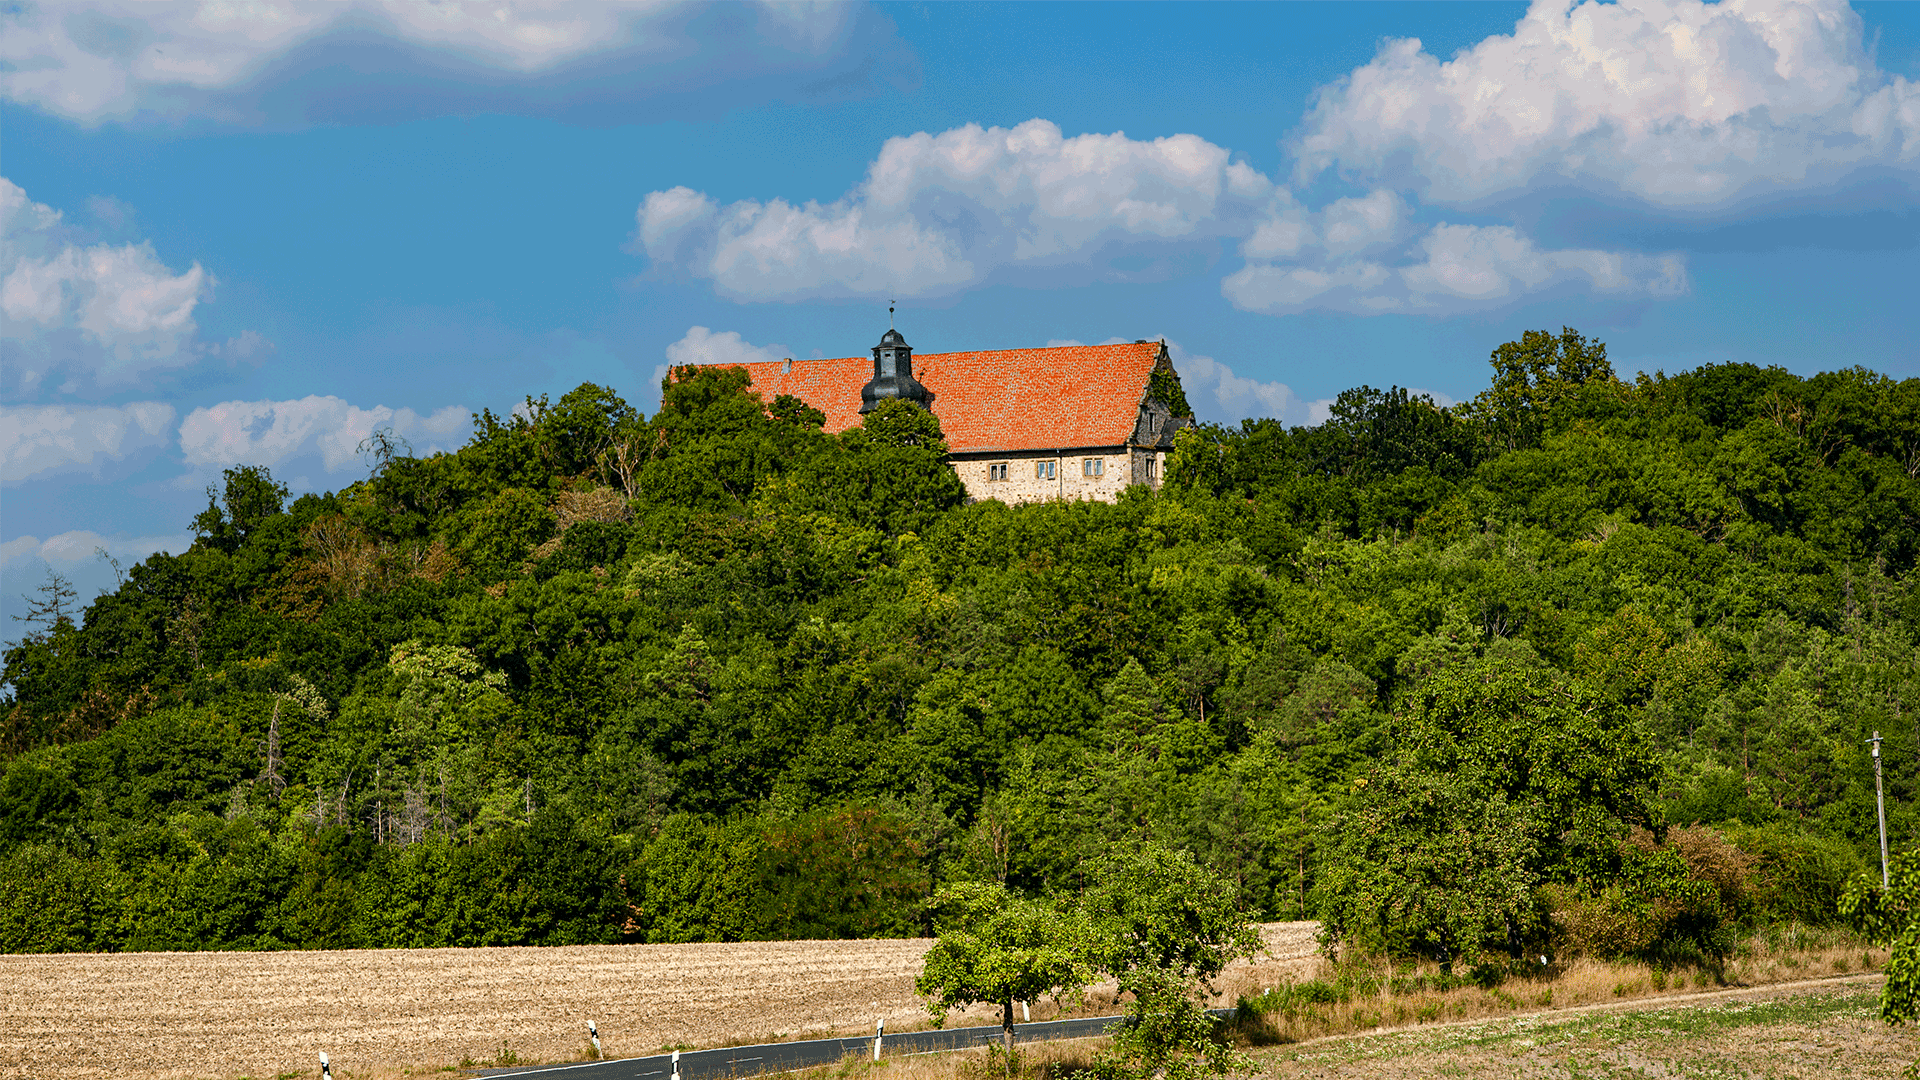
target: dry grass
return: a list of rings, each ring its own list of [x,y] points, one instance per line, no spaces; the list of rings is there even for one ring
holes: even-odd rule
[[[1884,969],[1888,953],[1837,931],[1787,928],[1746,943],[1719,973],[1699,968],[1660,970],[1639,964],[1579,960],[1546,968],[1528,977],[1510,978],[1492,988],[1467,986],[1444,990],[1429,989],[1441,976],[1435,965],[1396,965],[1384,960],[1362,959],[1340,967],[1321,960],[1312,976],[1318,983],[1352,988],[1345,1001],[1300,1001],[1283,986],[1280,993],[1253,1001],[1266,1015],[1241,1025],[1242,1038],[1255,1045],[1289,1044],[1331,1035],[1393,1027],[1497,1017],[1529,1010],[1560,1009],[1603,1003],[1663,997],[1725,986],[1755,986]]]
[[[342,1080],[413,1075],[463,1064],[559,1062],[586,1056],[585,1021],[596,1020],[608,1056],[633,1056],[672,1046],[701,1047],[869,1031],[881,1015],[892,1032],[926,1027],[927,1016],[911,988],[930,940],[900,940],[582,947],[539,949],[358,950],[287,953],[187,953],[0,956],[0,1077],[266,1078],[316,1073],[318,1051],[328,1051]],[[1306,976],[1313,963],[1312,923],[1267,926],[1274,958],[1235,967],[1227,982],[1236,990]],[[1112,1010],[1112,987],[1096,988],[1075,1016]],[[997,1022],[997,1014],[980,1007],[949,1017],[950,1025]],[[1035,1021],[1061,1015],[1050,1002],[1033,1008]]]
[[[1334,1040],[1257,1055],[1255,1076],[1280,1080],[1296,1077],[1419,1080],[1434,1077],[1469,1077],[1475,1080],[1572,1080],[1589,1077],[1760,1077],[1799,1080],[1844,1076],[1893,1078],[1919,1049],[1911,1029],[1892,1029],[1877,1019],[1877,987],[1846,985],[1813,989],[1761,988],[1738,991],[1736,1000],[1664,1005],[1657,1000],[1624,1003],[1605,1013],[1535,1015]],[[800,1080],[1005,1080],[1004,1060],[979,1048],[961,1053],[885,1059],[878,1066],[861,1059],[799,1073]],[[1015,1080],[1061,1080],[1090,1064],[1102,1040],[1031,1045],[1015,1056]]]
[[[797,1080],[1008,1080],[1010,1073],[1014,1080],[1064,1080],[1073,1073],[1089,1066],[1105,1039],[1031,1043],[1017,1047],[1010,1064],[997,1047],[976,1047],[958,1051],[885,1057],[878,1064],[865,1057],[854,1056],[834,1065],[815,1067],[787,1074]]]
[[[1503,1018],[1441,1028],[1423,1028],[1328,1040],[1260,1055],[1262,1071],[1276,1080],[1296,1077],[1395,1080],[1436,1077],[1472,1077],[1476,1080],[1554,1080],[1587,1077],[1762,1077],[1797,1080],[1832,1077],[1896,1077],[1919,1049],[1912,1028],[1892,1028],[1878,1020],[1878,986],[1851,984],[1810,989],[1760,988],[1719,995],[1723,1000],[1665,1004],[1655,1001],[1631,1003],[1602,1011]]]

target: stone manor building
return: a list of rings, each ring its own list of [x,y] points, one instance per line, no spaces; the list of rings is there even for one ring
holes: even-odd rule
[[[742,364],[765,402],[787,393],[826,414],[826,431],[837,433],[860,424],[861,416],[887,397],[903,398],[931,409],[950,448],[949,460],[971,497],[1017,503],[1053,498],[1113,500],[1129,484],[1159,485],[1175,432],[1193,422],[1191,416],[1177,416],[1163,397],[1183,400],[1164,341],[916,355],[898,330],[890,329],[868,356]]]

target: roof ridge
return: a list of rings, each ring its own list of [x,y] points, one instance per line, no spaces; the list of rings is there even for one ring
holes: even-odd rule
[[[1095,345],[1069,345],[915,353],[914,375],[935,394],[933,410],[954,453],[1037,453],[1065,449],[1121,446],[1131,441],[1142,400],[1163,347],[1159,341],[1136,340]],[[789,370],[781,359],[739,363],[748,370],[752,388],[769,402],[782,393],[796,396],[826,414],[826,430],[837,433],[859,425],[860,390],[870,377],[870,355],[797,360]]]
[[[1022,347],[1010,349],[960,349],[937,352],[914,350],[914,360],[938,356],[1001,354],[1053,351],[1068,349],[1109,349],[1145,347],[1159,348],[1160,343],[1157,339],[1148,341],[1116,342],[1071,345]],[[795,364],[840,361],[872,362],[870,355],[854,355],[841,357],[819,357],[809,358],[789,357]],[[750,367],[769,364],[781,364],[785,360],[757,360],[718,365]]]

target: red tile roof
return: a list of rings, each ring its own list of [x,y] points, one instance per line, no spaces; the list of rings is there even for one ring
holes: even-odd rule
[[[913,376],[935,394],[932,407],[953,453],[1011,452],[1125,445],[1131,436],[1161,345],[1157,342],[912,355]],[[871,356],[793,361],[790,373],[781,361],[745,364],[754,388],[769,403],[780,394],[794,395],[826,414],[826,431],[837,433],[859,424],[860,389],[873,377]]]

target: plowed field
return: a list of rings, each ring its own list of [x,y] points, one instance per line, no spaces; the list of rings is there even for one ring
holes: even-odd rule
[[[587,1019],[597,1021],[608,1056],[630,1056],[677,1044],[699,1046],[870,1029],[881,1015],[893,1031],[926,1018],[911,988],[930,940],[902,940],[480,949],[335,951],[282,953],[175,953],[0,956],[0,1077],[270,1078],[282,1074],[317,1075],[317,1053],[329,1052],[337,1077],[387,1075],[497,1059],[505,1049],[523,1061],[568,1061],[585,1053]],[[1312,963],[1314,923],[1268,924],[1270,958],[1231,969],[1221,985],[1225,995],[1304,973]],[[988,1022],[985,1010],[949,1022]],[[1052,1006],[1040,1006],[1034,1019],[1052,1015]]]

